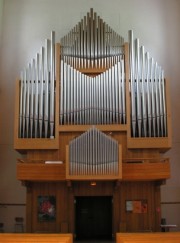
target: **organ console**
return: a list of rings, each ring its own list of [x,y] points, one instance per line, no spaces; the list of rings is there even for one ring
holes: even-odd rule
[[[45,40],[45,44],[36,55],[23,70],[17,82],[16,94],[14,148],[19,151],[27,153],[27,158],[17,164],[17,179],[25,181],[39,181],[44,179],[48,182],[68,181],[68,186],[71,185],[70,181],[87,180],[117,181],[117,185],[124,181],[162,181],[168,179],[170,175],[169,158],[162,158],[162,153],[171,148],[171,123],[169,85],[162,68],[150,55],[140,43],[139,39],[134,38],[133,31],[129,31],[129,39],[125,42],[123,37],[118,34],[91,9],[89,13],[57,43],[54,30],[51,34],[51,38]],[[47,160],[64,161],[61,165],[49,165],[42,163]],[[36,170],[37,163],[42,169],[39,176]],[[48,175],[44,171],[51,167]],[[159,222],[154,229],[158,229]],[[56,171],[61,171],[58,176]],[[33,231],[29,225],[29,231]]]

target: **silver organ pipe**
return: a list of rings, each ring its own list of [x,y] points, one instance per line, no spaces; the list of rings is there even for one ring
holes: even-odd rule
[[[127,120],[126,101],[126,87],[129,87],[130,99],[131,137],[166,137],[167,135],[166,87],[164,76],[164,72],[154,59],[146,52],[144,47],[140,46],[139,39],[134,39],[132,29],[129,33],[129,69],[130,80],[128,86],[126,85],[125,62],[124,39],[112,29],[91,9],[89,13],[65,36],[60,41],[61,46],[60,63],[60,92],[59,103],[60,101],[59,122],[60,125],[91,125],[126,124]],[[55,31],[52,31],[50,40],[45,40],[45,45],[27,67],[21,72],[19,106],[19,138],[54,138],[55,134]],[[97,75],[88,75],[88,70],[97,70]]]
[[[45,96],[44,101],[44,126],[45,130],[44,134],[45,138],[47,138],[48,128],[49,109],[49,56],[50,58],[49,53],[50,55],[49,50],[49,48],[50,44],[48,39],[46,39],[45,42],[45,85],[44,98]]]
[[[149,133],[149,137],[151,137],[152,131],[151,133],[152,129],[151,127],[152,111],[152,107],[151,100],[150,89],[151,85],[150,80],[150,62],[151,62],[149,57],[149,53],[147,52],[145,56],[146,68],[146,77],[147,87],[146,85],[147,89],[147,121],[148,125],[147,129]]]
[[[165,82],[164,75],[164,71],[162,71],[162,77],[161,75],[162,84],[161,89],[162,87],[162,101],[163,111],[162,116],[163,116],[164,132],[164,136],[167,136],[167,118],[166,105],[165,90]]]
[[[39,97],[39,54],[37,54],[36,59],[36,71],[35,86],[35,105],[34,118],[35,128],[34,130],[35,138],[37,138],[37,134],[38,118],[38,111],[39,113],[38,108],[39,102],[38,97],[39,99],[38,95]]]
[[[125,82],[124,63],[124,52],[123,48],[124,40],[121,36],[119,36],[91,9],[89,13],[64,37],[60,40],[61,46],[61,79],[60,116],[60,125],[72,125],[76,124],[80,125],[93,124],[126,124]],[[105,68],[106,71],[94,77],[87,76],[78,70],[79,69],[92,68]]]
[[[30,91],[30,79],[31,81],[30,76],[31,65],[29,63],[27,71],[27,92],[26,96],[27,94],[26,101],[26,136],[30,135],[29,134],[29,107],[30,99],[29,101]]]
[[[134,57],[135,59],[134,49],[134,45],[133,40],[134,42],[133,33],[132,31],[129,31],[129,56],[130,72],[130,80],[132,80],[131,85],[131,90],[134,90],[134,84],[132,88],[132,85],[135,79],[135,66],[134,68],[135,63],[133,62],[135,62]],[[132,104],[134,108],[134,99],[132,99]]]
[[[118,142],[109,136],[103,133],[93,126],[86,132],[82,134],[78,137],[70,141],[69,146],[69,174],[72,175],[114,175],[118,175],[119,171],[119,149]]]
[[[23,125],[22,126],[23,122],[23,94],[24,78],[24,74],[25,73],[21,72],[20,77],[20,95],[19,100],[20,98],[19,107],[19,123],[18,132],[19,130],[18,135],[19,137],[23,137],[22,133],[22,129]]]
[[[61,60],[61,85],[60,124],[63,125],[71,125],[76,124],[80,125],[87,124],[126,124],[125,94],[124,65],[124,60],[122,60],[116,64],[110,69],[98,76],[92,77],[87,76],[72,67]]]
[[[40,65],[40,86],[39,84],[40,88],[39,101],[39,137],[42,138],[43,121],[43,101],[44,85],[44,47],[41,48],[41,53],[40,58],[41,56]]]
[[[55,91],[55,33],[56,32],[52,31],[51,36],[51,40],[45,40],[45,47],[42,47],[40,53],[37,53],[36,58],[32,60],[30,64],[24,70],[21,74],[20,87],[20,98],[19,121],[19,138],[41,138],[54,137],[54,115],[55,103],[54,99]]]
[[[55,113],[54,109],[55,105],[54,100],[55,102],[55,32],[52,31],[51,34],[51,44],[50,51],[51,49],[50,66],[50,112],[49,116],[50,124],[50,137],[53,138],[54,136],[54,129],[55,117]]]
[[[61,46],[61,58],[68,64],[72,66],[76,69],[95,68],[108,68],[112,66],[116,63],[117,59],[122,57],[124,50],[123,51],[124,38],[116,34],[114,30],[113,30],[91,9],[90,13],[87,14],[67,35],[60,40]]]
[[[166,137],[167,135],[166,107],[165,90],[165,85],[164,72],[161,67],[156,63],[152,57],[150,57],[148,52],[145,52],[144,47],[139,45],[139,39],[134,40],[133,35],[133,31],[131,30],[129,31],[130,67],[130,75],[131,109],[131,132],[132,137]]]
[[[26,94],[27,78],[27,74],[26,70],[24,70],[23,81],[23,100],[22,104],[23,102],[22,107],[23,107],[22,112],[23,121],[22,128],[23,132],[22,130],[22,136],[24,139],[25,135],[25,131],[26,121],[25,117],[26,111]]]
[[[34,137],[33,136],[33,132],[34,120],[34,92],[35,76],[35,61],[33,58],[32,62],[31,77],[31,89],[30,104],[30,138]]]

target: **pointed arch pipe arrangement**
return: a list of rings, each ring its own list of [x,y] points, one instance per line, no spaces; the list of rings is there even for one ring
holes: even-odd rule
[[[69,166],[69,170],[68,172],[70,176],[85,175],[97,175],[95,176],[106,175],[117,176],[121,175],[120,167],[119,163],[121,163],[121,158],[120,160],[121,155],[119,153],[119,145],[117,141],[111,137],[105,134],[93,126],[86,132],[70,141],[69,146],[69,162],[68,160]]]
[[[59,125],[109,125],[116,124],[127,125],[127,105],[130,105],[130,121],[131,137],[168,137],[167,120],[166,87],[166,81],[164,77],[164,71],[150,55],[140,43],[139,39],[135,39],[132,29],[129,32],[129,56],[125,54],[125,49],[124,38],[118,34],[107,24],[90,8],[90,12],[82,18],[80,22],[72,28],[68,34],[60,39],[60,53],[59,60],[55,59],[55,31],[51,31],[51,38],[45,40],[45,44],[40,51],[23,70],[20,75],[19,90],[19,114],[18,134],[19,138],[54,138],[55,134],[56,80],[56,76],[58,76],[60,90],[59,105]],[[56,74],[55,66],[60,62],[60,73]],[[130,67],[128,71],[125,66],[127,59]],[[127,94],[130,94],[130,103],[127,102]],[[127,80],[127,72],[129,75],[129,80]]]

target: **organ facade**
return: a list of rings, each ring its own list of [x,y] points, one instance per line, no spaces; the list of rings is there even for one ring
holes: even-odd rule
[[[55,32],[52,31],[50,40],[45,40],[45,44],[36,56],[22,72],[16,86],[16,100],[15,123],[14,148],[27,155],[17,161],[17,179],[22,181],[27,188],[26,221],[26,232],[51,232],[73,233],[76,238],[86,238],[91,237],[98,238],[113,238],[117,232],[154,231],[160,231],[161,211],[160,186],[170,177],[170,163],[169,158],[164,157],[164,153],[171,148],[171,123],[169,85],[163,70],[140,43],[139,39],[134,39],[133,30],[129,31],[129,38],[127,42],[107,24],[92,10],[65,36],[57,44],[55,40]],[[54,218],[46,211],[43,220],[39,219],[41,204],[47,201],[54,209]],[[98,222],[98,232],[91,226]],[[100,215],[101,221],[96,219],[96,215],[104,210]],[[88,233],[83,225],[89,229]],[[89,214],[94,216],[89,219]]]

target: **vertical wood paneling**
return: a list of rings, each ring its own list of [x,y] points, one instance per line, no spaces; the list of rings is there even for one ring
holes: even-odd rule
[[[29,182],[26,186],[26,203],[27,201],[26,206],[27,204],[26,209],[26,231],[27,233],[31,233],[32,231],[32,224],[33,212],[32,214],[33,210],[32,208],[33,198],[33,190],[31,182],[30,184]]]
[[[162,185],[158,182],[155,182],[154,197],[154,203],[153,203],[155,208],[154,211],[154,220],[155,224],[154,227],[154,231],[161,231],[161,226],[160,228],[161,220],[161,203],[160,192],[161,194],[160,189],[160,185]]]
[[[28,150],[27,153],[27,159],[32,160],[59,160],[59,155],[58,150]]]
[[[59,232],[66,230],[71,233],[75,233],[75,209],[74,200],[76,196],[112,196],[113,200],[112,222],[113,234],[121,230],[122,231],[127,230],[128,232],[147,231],[154,231],[158,230],[160,216],[160,212],[156,213],[157,208],[160,204],[160,193],[159,186],[157,186],[155,182],[119,182],[97,181],[96,186],[91,186],[89,181],[83,182],[85,181],[68,183],[66,182],[48,183],[46,182],[42,183],[32,182],[32,189],[28,189],[27,196],[27,212],[28,224],[27,222],[28,231],[37,232]],[[52,195],[56,197],[56,222],[38,222],[37,217],[37,198],[41,195],[47,196]],[[137,214],[139,213],[126,212],[126,200],[147,200],[148,206],[147,213]],[[32,219],[32,229],[30,222]]]
[[[121,205],[121,189],[119,184],[114,187],[113,198],[113,219],[112,224],[113,222],[113,228],[112,233],[113,231],[113,236],[115,237],[116,232],[119,232],[120,228],[119,229],[120,225],[121,211],[120,209]]]
[[[35,183],[32,183],[32,189],[31,193],[29,193],[27,204],[28,218],[29,222],[32,221],[32,230],[29,223],[28,230],[28,232],[60,232],[65,231],[65,228],[62,229],[63,225],[67,225],[67,231],[72,231],[73,227],[73,222],[71,222],[73,213],[73,196],[70,189],[67,187],[67,183],[66,182],[50,183],[46,182],[42,183],[33,182]],[[56,221],[52,222],[38,222],[37,215],[37,200],[38,196],[55,196],[56,198]],[[67,232],[62,232],[65,233]]]
[[[144,231],[149,231],[153,230],[155,225],[155,221],[152,221],[152,215],[154,215],[155,210],[155,206],[153,202],[154,198],[155,189],[154,182],[123,182],[121,186],[122,191],[121,195],[122,199],[121,204],[121,213],[123,222],[126,222],[126,227],[127,231],[131,232]],[[126,200],[147,200],[148,206],[147,204],[148,208],[147,213],[138,213],[126,212],[125,206]],[[160,193],[158,196],[158,194],[155,196],[160,197]]]
[[[67,231],[75,234],[75,209],[74,198],[77,196],[112,196],[113,200],[113,209],[112,222],[113,234],[119,231],[124,231],[126,230],[130,232],[151,230],[155,231],[159,230],[159,224],[160,214],[157,210],[160,204],[160,190],[155,182],[142,181],[140,182],[136,181],[132,182],[102,181],[97,181],[96,187],[90,186],[90,181],[63,181],[61,182],[32,182],[31,187],[27,187],[27,228],[28,232],[58,232]],[[66,162],[66,153],[65,148],[73,138],[83,133],[81,132],[76,132],[60,132],[59,139],[60,149],[51,151],[37,150],[28,151],[27,156],[28,159],[43,160],[61,160]],[[104,132],[118,141],[122,146],[123,159],[137,158],[149,158],[160,159],[160,152],[156,149],[152,149],[128,150],[126,145],[127,143],[127,136],[125,132]],[[37,222],[37,197],[40,195],[52,195],[56,196],[56,213],[57,217],[55,222]],[[148,210],[146,214],[135,214],[130,212],[126,212],[126,200],[143,200],[144,198],[148,203]]]

